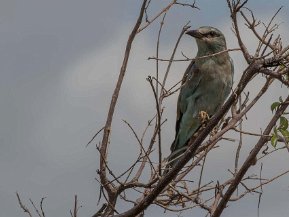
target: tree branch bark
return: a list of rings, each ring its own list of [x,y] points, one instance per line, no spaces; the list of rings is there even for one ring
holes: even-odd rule
[[[139,16],[135,25],[128,39],[125,51],[123,62],[120,71],[116,86],[113,93],[108,113],[106,123],[104,128],[104,132],[102,141],[100,149],[100,153],[102,157],[100,159],[100,169],[99,173],[101,182],[108,194],[110,205],[106,208],[109,209],[109,214],[113,214],[114,209],[110,206],[115,204],[116,200],[115,193],[116,195],[117,190],[107,179],[106,169],[107,149],[108,144],[109,140],[109,136],[111,131],[111,127],[114,113],[121,86],[124,78],[127,67],[128,61],[130,54],[132,44],[139,28],[142,22],[143,17],[147,0],[143,0]]]
[[[270,134],[271,130],[275,126],[277,121],[287,108],[289,104],[283,103],[278,109],[273,117],[267,126],[259,140],[255,146],[252,150],[244,163],[236,175],[233,182],[230,185],[228,189],[222,198],[215,211],[211,217],[219,217],[223,211],[226,206],[227,203],[236,189],[243,177],[246,173],[252,164],[254,162],[257,155],[265,143],[268,142],[268,138],[266,135]],[[286,100],[286,101],[289,100],[289,95]]]

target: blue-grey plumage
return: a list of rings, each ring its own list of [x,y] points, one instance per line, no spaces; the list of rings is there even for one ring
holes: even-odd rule
[[[177,162],[176,158],[186,150],[186,146],[190,138],[195,135],[202,124],[202,120],[199,116],[200,112],[204,112],[211,116],[221,107],[230,92],[233,81],[233,63],[227,51],[217,55],[205,58],[200,58],[198,57],[206,56],[226,50],[226,43],[224,35],[217,29],[209,26],[205,26],[197,29],[188,31],[187,34],[194,37],[196,40],[198,48],[198,52],[196,56],[196,60],[191,62],[184,75],[181,89],[179,94],[177,106],[176,134],[175,139],[171,146],[171,154],[168,159],[169,162],[168,167],[172,167]]]

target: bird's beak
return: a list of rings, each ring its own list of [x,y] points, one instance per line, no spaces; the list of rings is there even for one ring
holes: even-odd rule
[[[199,38],[198,39],[202,38],[203,35],[197,30],[190,30],[185,33],[195,38]]]

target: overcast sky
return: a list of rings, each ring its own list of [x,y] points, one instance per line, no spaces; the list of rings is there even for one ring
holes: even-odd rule
[[[0,125],[0,217],[21,217],[25,215],[17,204],[15,192],[19,192],[25,202],[30,198],[37,202],[43,197],[47,197],[44,206],[47,216],[70,216],[69,211],[72,207],[74,195],[77,194],[81,205],[80,216],[90,216],[95,212],[98,193],[98,184],[94,179],[99,160],[94,144],[85,149],[86,144],[98,129],[103,126],[111,95],[120,67],[127,38],[139,12],[139,2],[134,0],[51,0],[47,1],[31,0],[0,0],[0,98],[1,102]],[[154,115],[154,103],[151,91],[145,79],[148,75],[154,75],[155,66],[153,61],[147,61],[147,57],[154,56],[159,21],[148,30],[140,34],[133,47],[132,57],[129,63],[127,76],[124,82],[116,112],[110,149],[111,162],[112,168],[125,169],[133,159],[133,150],[137,151],[136,144],[121,120],[125,119],[131,123],[139,133],[144,129],[147,120]],[[237,47],[236,41],[230,30],[230,21],[226,1],[201,0],[196,2],[201,10],[195,10],[178,6],[169,12],[163,32],[161,44],[161,54],[164,58],[168,56],[183,25],[189,20],[193,29],[205,25],[215,26],[225,33],[229,48]],[[289,176],[280,179],[269,187],[264,187],[265,191],[261,205],[261,217],[280,216],[288,216],[289,184]],[[285,6],[278,19],[281,23],[280,33],[288,44],[289,32],[288,28],[289,12],[288,0],[251,0],[248,6],[252,8],[258,17],[268,21],[268,15],[272,15],[281,5]],[[257,106],[255,112],[248,115],[247,129],[255,129],[257,133],[271,116],[269,107],[271,102],[288,93],[288,89],[275,84],[271,90]],[[233,148],[229,146],[213,153],[207,167],[207,179],[214,179],[219,169],[230,168],[231,158]],[[223,213],[225,217],[257,216],[257,196],[249,196],[245,199],[232,205]],[[164,144],[172,144],[177,96],[173,96],[165,102],[167,123],[163,134]],[[270,177],[288,168],[288,153],[284,152],[273,156],[265,162],[264,174]],[[180,45],[178,55],[182,52],[192,57],[196,54],[196,45],[192,38],[184,37]],[[168,82],[171,84],[180,79],[188,63],[179,63],[174,65]],[[232,56],[235,63],[235,82],[239,78],[242,71],[246,66],[240,55],[233,53]],[[172,213],[163,214],[162,211],[153,207],[146,212],[147,216],[177,216]],[[153,1],[151,15],[161,9],[168,1]],[[250,49],[254,50],[255,43],[244,30],[243,34]],[[258,76],[250,90],[253,94],[263,81]],[[248,146],[257,139],[247,138]],[[164,148],[164,153],[168,154],[169,145]],[[183,216],[192,216],[192,213],[184,213]]]

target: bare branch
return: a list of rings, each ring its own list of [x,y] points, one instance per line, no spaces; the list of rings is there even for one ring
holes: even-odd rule
[[[167,12],[176,2],[178,0],[172,0],[172,2],[170,3],[164,8],[154,17],[149,21],[148,19],[147,22],[144,26],[139,28],[137,31],[137,33],[138,33],[145,29],[146,28],[158,18],[163,14]]]
[[[78,217],[78,211],[81,207],[82,206],[78,206],[78,202],[77,195],[75,195],[74,200],[74,205],[73,212],[70,210],[71,217]]]
[[[167,62],[178,62],[189,61],[193,61],[197,60],[204,59],[220,55],[221,54],[234,51],[239,51],[242,49],[238,48],[231,48],[233,49],[228,49],[215,53],[208,55],[203,56],[195,58],[176,59],[164,59],[156,57],[149,57],[148,60],[155,60]]]
[[[133,29],[128,39],[127,43],[124,57],[122,65],[120,71],[118,80],[114,91],[112,97],[110,106],[107,117],[106,124],[105,124],[103,137],[100,150],[100,153],[102,157],[100,159],[100,169],[99,173],[101,181],[107,191],[110,202],[113,206],[114,205],[116,201],[115,195],[116,191],[115,187],[110,184],[106,185],[108,182],[106,174],[106,164],[105,162],[107,158],[107,148],[111,127],[112,122],[115,108],[119,94],[120,90],[125,74],[131,49],[132,44],[137,33],[142,22],[142,21],[147,0],[143,0],[143,1],[139,15],[139,16]],[[112,214],[113,210],[111,206],[108,206],[109,210],[107,212],[108,214]]]
[[[252,150],[244,163],[236,175],[234,180],[230,185],[228,189],[222,198],[215,211],[212,216],[213,217],[219,217],[226,206],[227,203],[233,193],[236,189],[242,178],[245,174],[252,164],[252,163],[263,146],[267,141],[267,137],[261,137],[255,146]],[[286,109],[287,109],[288,105],[284,104],[280,106],[271,120],[264,131],[264,134],[267,135],[271,132],[272,129],[275,125],[277,121]],[[289,100],[289,95],[286,100],[286,101]]]
[[[96,137],[104,128],[103,126],[92,138],[86,145],[86,148]]]
[[[32,217],[32,215],[28,208],[23,204],[18,193],[16,191],[16,197],[17,195],[18,202],[22,210],[30,216],[28,217]]]

